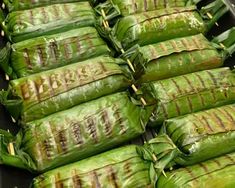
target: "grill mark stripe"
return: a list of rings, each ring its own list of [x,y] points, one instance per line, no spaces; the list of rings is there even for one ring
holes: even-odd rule
[[[62,182],[60,177],[60,173],[58,172],[55,176],[55,184],[56,188],[64,188],[63,182]]]
[[[44,18],[43,21],[44,25],[46,23],[48,23],[48,17],[47,12],[46,12],[44,7],[41,7],[42,14]]]
[[[170,43],[173,48],[176,52],[179,52],[180,51],[178,47],[178,46],[174,40],[171,40]]]
[[[190,97],[186,97],[188,103],[189,109],[190,107],[190,112],[193,112],[193,105]]]
[[[38,45],[37,50],[38,54],[40,62],[39,62],[42,67],[46,66],[45,65],[44,60],[43,51],[40,45],[39,47]]]
[[[201,167],[208,176],[209,177],[211,177],[211,174],[210,174],[207,166],[202,163],[197,164]]]
[[[208,122],[207,118],[204,117],[206,116],[202,116],[202,118],[204,121],[208,129],[212,132],[214,132],[213,128],[211,127],[209,122]],[[199,117],[198,120],[199,121],[200,121]]]
[[[216,113],[213,113],[214,117],[216,118],[217,122],[224,131],[227,131],[226,126],[227,125],[224,125],[223,121],[221,119]]]
[[[93,117],[89,117],[87,120],[87,125],[89,134],[90,134],[93,139],[95,143],[98,143],[98,138],[97,134],[96,125],[94,121],[95,120],[91,118]]]
[[[34,17],[32,9],[29,10],[30,22],[33,26],[34,24]]]
[[[24,51],[24,58],[28,68],[31,69],[32,69],[32,64],[29,56],[29,52],[27,48],[25,48]]]
[[[226,114],[232,121],[233,122],[235,122],[235,118],[234,120],[232,116],[230,113],[230,112],[225,109],[223,110]],[[234,113],[235,113],[235,110],[231,107],[229,107],[230,110]]]
[[[55,5],[51,7],[53,7],[53,12],[55,16],[55,19],[58,20],[60,19],[59,15],[60,17],[59,12],[57,5]]]
[[[107,111],[105,109],[103,112],[102,110],[101,117],[102,120],[104,125],[105,134],[108,138],[111,134],[112,132],[112,124],[109,120],[109,116]]]
[[[229,119],[231,123],[235,123],[235,121],[230,113],[231,112],[228,112],[225,108],[223,109],[219,109],[219,108],[216,110],[223,114],[225,115],[223,116],[225,116]],[[235,113],[234,111],[233,113]]]
[[[126,131],[126,129],[123,123],[123,119],[120,114],[118,106],[114,105],[115,113],[114,111],[114,116],[118,121],[118,125],[120,126],[121,134],[124,134]]]
[[[73,187],[80,188],[82,188],[82,182],[78,174],[76,169],[75,168],[72,172],[72,175]]]
[[[224,155],[225,158],[229,160],[234,164],[235,162],[233,158],[229,155]]]
[[[176,107],[177,115],[181,115],[180,107],[179,106],[177,101],[174,101],[174,103]]]
[[[189,174],[192,179],[195,179],[195,181],[199,181],[196,179],[196,177],[193,173],[191,169],[187,167],[185,167],[184,166],[183,171],[185,171]]]
[[[111,165],[108,167],[108,170],[109,174],[108,172],[109,176],[108,174],[110,182],[112,183],[115,188],[119,188],[117,180],[117,178],[116,174],[113,169]]]
[[[200,99],[200,101],[203,107],[204,105],[205,107],[205,102],[203,96],[199,93],[198,95]]]
[[[213,82],[216,87],[218,84],[216,79],[213,74],[209,71],[206,71],[206,72],[209,76],[210,78]]]
[[[58,132],[59,143],[61,147],[63,153],[67,152],[68,151],[67,142],[65,131],[66,130],[62,130]]]
[[[147,11],[148,11],[148,5],[147,0],[144,0],[144,10]]]
[[[100,184],[98,176],[96,172],[94,171],[91,172],[92,178],[92,187],[97,188],[101,188],[101,184]]]
[[[201,74],[194,73],[197,78],[198,78],[201,83],[204,89],[205,88],[206,88],[205,82],[204,81],[200,75]]]
[[[177,89],[180,94],[182,94],[182,91],[180,87],[176,81],[175,81],[173,77],[171,80],[173,82]]]
[[[157,8],[157,0],[154,0],[154,6],[156,10]]]
[[[182,77],[184,78],[190,87],[192,91],[196,91],[198,89],[194,88],[193,84],[192,86],[192,83],[188,78],[187,76],[183,75]]]
[[[78,145],[85,143],[84,142],[82,138],[81,129],[81,124],[79,123],[74,123],[71,125],[72,129],[73,136],[74,138],[77,146]]]
[[[213,160],[219,168],[220,166],[221,168],[221,163],[216,159],[213,159]]]
[[[57,43],[55,42],[50,42],[49,47],[51,53],[52,59],[55,61],[53,61],[55,64],[58,63],[58,56],[59,54],[57,52]]]

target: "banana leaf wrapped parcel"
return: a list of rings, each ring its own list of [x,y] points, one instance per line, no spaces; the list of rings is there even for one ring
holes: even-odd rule
[[[0,66],[9,77],[14,78],[18,78],[30,75],[36,73],[66,65],[101,55],[107,54],[111,54],[111,52],[107,45],[101,38],[95,28],[91,27],[83,27],[85,28],[80,28],[58,34],[50,35],[27,40],[17,43],[11,45],[8,43],[0,52],[1,59]]]
[[[126,62],[121,59],[117,59],[107,56],[100,56],[95,58],[47,71],[42,72],[18,79],[13,80],[9,82],[9,90],[0,92],[0,101],[7,109],[15,120],[20,118],[23,122],[27,122],[42,118],[50,114],[61,111],[82,103],[102,96],[120,91],[126,90],[128,86],[132,84],[132,78],[125,66]]]
[[[184,168],[182,168],[166,173],[166,176],[160,176],[155,187],[160,188],[197,188],[230,188],[235,187],[235,153],[231,153],[214,159],[209,160],[205,162]]]
[[[173,39],[161,42],[140,47],[139,46],[134,49],[128,51],[133,51],[130,60],[134,67],[135,71],[134,76],[140,83],[160,80],[197,71],[216,68],[222,66],[225,59],[231,55],[235,50],[235,28],[231,28],[229,34],[225,40],[230,40],[231,45],[224,46],[221,40],[220,43],[210,42],[201,34],[185,37]],[[218,38],[224,35],[222,33]]]
[[[2,28],[9,40],[13,42],[17,42],[28,39],[40,36],[58,33],[70,30],[87,26],[94,26],[95,20],[95,15],[93,10],[89,2],[78,2],[74,3],[57,4],[26,10],[10,12],[5,18],[2,12],[1,19],[1,24]]]
[[[179,117],[166,120],[158,135],[154,140],[159,143],[154,145],[157,147],[153,150],[158,152],[155,154],[158,161],[157,167],[160,172],[166,168],[170,168],[176,165],[185,166],[191,165],[217,157],[228,153],[235,152],[235,108],[235,104],[230,104],[232,105],[228,105],[207,110]]]
[[[108,0],[103,3],[100,4],[95,8],[97,12],[101,15],[102,15],[102,11],[104,11],[106,15],[106,20],[109,21],[119,18],[119,17],[123,17],[139,13],[167,8],[176,7],[183,7],[196,4],[201,1],[199,0],[176,0],[178,1],[172,0],[160,0],[156,1],[152,0],[144,0],[146,1],[140,0],[131,1],[129,0]]]
[[[65,187],[75,187],[86,188],[103,187],[138,188],[155,188],[156,179],[154,167],[154,159],[150,157],[149,152],[145,152],[143,146],[131,145],[126,146],[111,150],[89,158],[55,169],[38,176],[33,180],[31,188],[36,188]],[[146,153],[148,157],[144,157]]]
[[[27,0],[3,0],[3,2],[2,7],[6,7],[8,11],[13,12],[11,11],[16,11],[21,10],[30,9],[38,7],[50,5],[54,4],[58,4],[74,2],[91,1],[89,2],[94,3],[97,1],[95,0],[39,0],[35,1]]]
[[[141,13],[128,16],[121,18],[113,27],[109,28],[103,18],[100,21],[100,26],[99,30],[102,35],[110,40],[117,51],[122,51],[122,49],[126,50],[135,45],[138,44],[141,46],[159,42],[175,38],[199,34],[200,33],[206,33],[222,15],[224,15],[229,9],[223,1],[224,0],[215,0],[217,1],[204,7],[200,11],[194,6],[169,8]],[[213,17],[211,19],[206,15],[208,14]]]
[[[145,108],[135,105],[127,92],[122,92],[110,95],[79,105],[67,110],[53,114],[44,118],[27,123],[15,137],[6,132],[2,131],[0,133],[2,150],[0,152],[0,163],[27,169],[33,171],[44,171],[50,169],[72,162],[82,159],[114,147],[143,133],[149,117],[151,113],[151,108]],[[14,155],[8,151],[8,146],[11,142],[13,144],[15,153]]]
[[[162,124],[164,120],[191,113],[224,105],[228,104],[235,103],[235,70],[231,71],[228,67],[220,68],[196,72],[167,79],[146,83],[141,85],[139,94],[145,98],[147,104],[156,105],[156,107],[150,119],[150,125],[155,126]]]

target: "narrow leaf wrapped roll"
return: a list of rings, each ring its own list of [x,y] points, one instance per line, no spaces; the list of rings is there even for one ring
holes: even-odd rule
[[[76,29],[58,34],[50,35],[27,40],[17,43],[13,44],[11,47],[8,45],[0,51],[1,54],[6,54],[6,51],[11,51],[10,57],[5,56],[5,61],[1,60],[0,64],[2,68],[10,77],[14,78],[27,76],[36,73],[74,63],[94,57],[105,54],[110,54],[110,50],[106,44],[101,38],[94,27],[85,27],[83,28]],[[9,59],[10,63],[6,63],[8,57]]]
[[[105,187],[121,187],[130,188],[137,187],[154,188],[156,182],[154,166],[154,162],[153,158],[146,158],[146,155],[151,154],[143,150],[143,146],[130,145],[108,151],[104,153],[88,158],[78,162],[61,167],[45,173],[35,178],[32,183],[32,188],[39,188],[43,187],[47,188],[54,187],[78,187],[82,188]]]
[[[184,7],[187,5],[192,5],[197,3],[201,0],[176,0],[178,1],[172,0],[161,0],[157,1],[151,0],[144,0],[146,1],[140,0],[131,1],[129,0],[107,0],[106,2],[97,6],[96,9],[99,14],[102,15],[101,11],[103,8],[103,10],[106,14],[106,20],[110,21],[115,18],[120,16],[123,17],[127,16],[144,12],[162,9],[166,8],[177,7]]]
[[[158,163],[156,167],[160,172],[165,168],[170,168],[176,165],[186,166],[191,165],[229,153],[235,151],[235,144],[234,146],[235,138],[235,104],[230,105],[224,106],[179,117],[170,119],[165,122],[161,130],[159,135],[155,139],[156,143],[154,151],[157,159],[158,159]]]
[[[11,42],[17,42],[39,36],[58,33],[82,27],[89,26],[93,26],[95,22],[95,18],[93,9],[88,2],[79,2],[77,3],[72,3],[58,4],[26,10],[12,12],[7,15],[6,19],[2,20],[2,27]]]
[[[193,35],[201,33],[206,33],[221,16],[226,13],[229,9],[222,0],[218,0],[210,4],[198,11],[195,6],[162,9],[160,10],[146,12],[132,15],[121,18],[111,29],[104,29],[100,28],[100,32],[105,36],[109,38],[117,50],[121,51],[122,47],[125,50],[137,44],[141,46],[159,42],[175,38]],[[213,15],[213,19],[208,19],[206,15],[209,11]]]
[[[12,11],[16,11],[21,10],[30,9],[38,7],[43,6],[54,4],[68,3],[72,2],[76,2],[89,1],[89,0],[39,0],[35,1],[27,0],[3,0],[4,5],[10,12]],[[94,0],[90,0],[90,1],[94,3],[96,1]]]
[[[136,48],[138,49],[133,50],[133,54],[130,59],[135,69],[135,77],[140,83],[143,82],[155,81],[172,77],[189,73],[207,69],[211,69],[219,67],[223,65],[223,61],[235,51],[235,42],[233,34],[229,40],[234,42],[229,46],[223,49],[219,44],[210,42],[201,34],[197,35],[174,39],[167,41]]]
[[[221,68],[209,70],[202,71],[180,76],[158,81],[152,82],[147,83],[142,85],[142,91],[145,95],[144,97],[148,104],[156,104],[157,106],[150,120],[150,124],[154,126],[161,124],[165,119],[167,119],[187,114],[211,108],[233,103],[235,102],[235,72],[226,67],[227,68]]]
[[[18,133],[16,137],[11,137],[7,134],[0,133],[2,144],[2,151],[0,151],[0,158],[2,163],[5,164],[19,167],[34,171],[43,171],[76,161],[109,149],[133,138],[143,133],[149,117],[151,113],[151,108],[147,109],[135,105],[131,100],[127,92],[122,92],[110,95],[79,105],[68,110],[53,114],[42,119],[27,123],[23,129]],[[7,145],[11,142],[14,143],[15,155],[9,154],[6,149]],[[12,163],[10,159],[19,159],[19,161]]]
[[[122,60],[106,56],[101,56],[74,64],[51,70],[14,80],[10,81],[10,84],[8,92],[1,91],[1,101],[6,107],[12,116],[17,119],[21,116],[22,121],[26,122],[41,118],[50,114],[67,109],[79,104],[105,95],[124,90],[133,82],[129,72],[127,72],[125,67],[118,66],[126,63]]]
[[[190,166],[186,168],[182,168],[166,173],[166,176],[161,176],[157,182],[156,187],[161,188],[198,188],[227,188],[231,187],[231,188],[235,186],[235,153],[231,153],[218,158],[213,159],[193,166]]]

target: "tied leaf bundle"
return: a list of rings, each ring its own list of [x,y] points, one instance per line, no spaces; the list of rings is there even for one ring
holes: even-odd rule
[[[192,166],[186,168],[182,168],[166,173],[166,176],[161,175],[157,182],[156,187],[161,188],[198,188],[220,188],[224,187],[228,188],[231,187],[231,188],[235,186],[235,178],[234,180],[235,172],[235,153],[231,153],[205,162]]]
[[[4,7],[5,5],[9,12],[21,10],[30,9],[38,7],[50,5],[54,4],[58,4],[74,2],[78,2],[89,1],[89,0],[39,0],[35,1],[29,0],[3,0],[3,4],[2,7]],[[91,4],[96,2],[96,0],[90,0]]]
[[[132,80],[131,75],[127,72],[126,68],[118,65],[126,64],[123,60],[114,58],[107,56],[101,56],[89,60],[51,70],[42,72],[18,79],[10,81],[9,91],[1,91],[1,103],[6,106],[11,115],[16,119],[20,117],[25,123],[33,120],[38,119],[53,113],[67,109],[79,104],[105,95],[124,90],[131,84]]]
[[[13,166],[22,167],[32,171],[43,171],[79,160],[109,149],[133,138],[143,133],[149,117],[151,113],[151,109],[146,109],[136,106],[131,100],[127,92],[122,92],[110,95],[79,105],[68,110],[53,114],[42,119],[27,123],[15,137],[9,138],[8,134],[0,133],[3,148],[6,148],[7,144],[10,142],[14,143],[15,155],[11,155],[5,150],[0,151],[1,155],[0,154],[1,163]],[[19,159],[19,161],[15,163],[11,163],[11,158],[15,159]]]
[[[50,5],[48,6],[31,9],[29,10],[17,11],[9,13],[5,19],[2,15],[2,19],[1,24],[3,29],[10,41],[14,42],[18,42],[24,40],[40,36],[52,34],[59,33],[73,29],[79,28],[87,26],[93,26],[95,22],[95,18],[93,9],[88,2],[79,2],[77,3],[70,3]]]
[[[133,54],[130,59],[134,67],[135,71],[135,77],[139,83],[154,81],[160,80],[197,71],[216,68],[222,66],[225,59],[231,55],[235,50],[235,39],[234,35],[235,33],[234,27],[224,41],[229,40],[231,44],[222,44],[223,40],[218,42],[220,43],[210,42],[201,34],[196,35],[187,37],[179,38],[166,41],[141,47],[137,47],[137,49],[131,50]],[[224,48],[220,46],[220,44],[224,46]],[[223,36],[224,34],[220,35]]]
[[[143,147],[134,145],[130,145],[108,151],[104,153],[83,160],[72,164],[61,167],[45,173],[35,178],[32,183],[32,187],[35,188],[46,187],[44,188],[55,187],[78,187],[82,188],[105,187],[121,187],[130,188],[137,187],[154,188],[156,183],[155,176],[155,171],[153,166],[154,160],[152,159],[146,159],[143,157],[144,153],[142,153]]]
[[[222,15],[224,15],[229,9],[223,1],[224,0],[216,0],[216,1],[204,7],[199,11],[197,10],[195,6],[169,8],[158,10],[141,13],[128,16],[122,18],[111,28],[107,28],[107,25],[99,28],[100,32],[111,41],[116,50],[120,52],[120,51],[128,49],[133,46],[137,44],[141,46],[159,42],[175,38],[199,34],[200,33],[206,33]],[[101,19],[100,25],[104,25],[105,21]]]
[[[27,40],[18,43],[14,43],[11,47],[9,43],[5,48],[3,48],[0,53],[1,59],[0,65],[7,75],[13,78],[22,77],[47,70],[59,67],[94,57],[105,54],[111,54],[110,50],[106,44],[101,38],[94,27],[85,27],[83,28],[76,29],[58,34],[50,35]]]
[[[145,98],[148,104],[156,104],[156,108],[150,120],[150,124],[154,126],[161,124],[164,120],[175,117],[199,111],[228,104],[235,103],[235,72],[230,70],[229,68],[216,68],[218,69],[207,70],[188,74],[184,75],[163,80],[156,81],[147,83],[142,85],[142,92],[146,94]]]
[[[101,15],[102,15],[101,9],[102,10],[106,13],[106,17],[105,17],[107,21],[111,21],[120,17],[123,17],[131,15],[145,12],[149,11],[158,10],[166,8],[179,7],[183,7],[191,5],[195,5],[197,3],[201,1],[199,0],[176,0],[178,1],[172,0],[157,0],[159,1],[153,0],[144,0],[146,1],[140,0],[136,0],[132,1],[128,0],[107,0],[107,1],[103,3],[98,5],[96,8],[97,13]]]

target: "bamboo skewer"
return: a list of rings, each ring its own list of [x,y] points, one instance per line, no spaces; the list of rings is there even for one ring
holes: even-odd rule
[[[103,22],[102,20],[103,26],[106,28],[104,29],[108,29],[109,28],[109,24],[107,20],[106,19],[106,15],[104,10],[102,8],[101,10],[101,14],[103,18]],[[127,60],[128,65],[133,72],[135,72],[135,70],[133,65],[129,59],[127,57],[126,61]],[[131,86],[134,92],[137,93],[138,91],[137,87],[133,84],[131,85],[133,86]],[[147,103],[143,97],[140,98],[142,104],[145,106],[147,105]],[[123,48],[120,49],[120,50],[123,55],[125,52]]]

